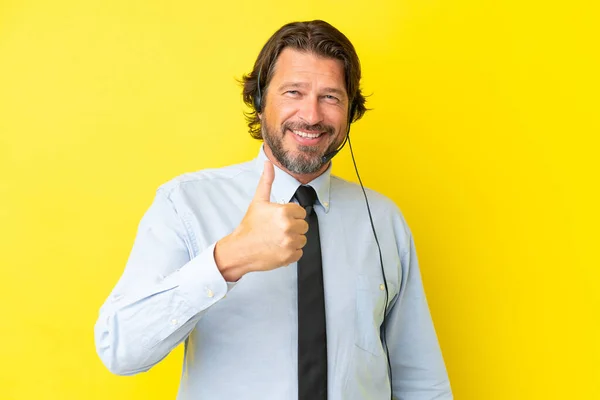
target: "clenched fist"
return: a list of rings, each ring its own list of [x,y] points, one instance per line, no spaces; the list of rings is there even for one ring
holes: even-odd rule
[[[302,249],[306,244],[307,240],[305,235],[308,230],[308,224],[305,220],[306,210],[296,203],[280,204],[270,202],[271,189],[274,178],[274,168],[271,162],[265,161],[264,169],[252,201],[249,206],[247,211],[239,226],[229,235],[217,242],[214,254],[216,263],[224,278],[230,282],[236,281],[249,271],[268,271],[298,261],[303,254]]]

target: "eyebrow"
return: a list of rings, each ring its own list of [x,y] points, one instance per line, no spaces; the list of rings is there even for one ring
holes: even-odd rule
[[[279,91],[286,90],[284,89],[299,88],[305,88],[309,86],[309,84],[307,83],[296,82],[293,82],[289,83],[285,83],[279,86]],[[323,89],[324,92],[329,93],[336,94],[340,96],[346,96],[346,94],[345,90],[333,87],[327,87]]]

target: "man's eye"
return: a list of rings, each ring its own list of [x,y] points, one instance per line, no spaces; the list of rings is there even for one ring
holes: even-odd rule
[[[297,95],[299,94],[299,91],[295,90],[289,90],[291,91],[287,91],[286,94]]]
[[[338,101],[340,100],[336,97],[332,95],[327,95],[325,97],[327,100]]]

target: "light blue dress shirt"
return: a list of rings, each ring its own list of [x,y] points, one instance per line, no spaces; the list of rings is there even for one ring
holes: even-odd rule
[[[233,231],[242,219],[255,192],[266,158],[262,147],[256,159],[242,164],[182,175],[160,187],[152,204],[142,219],[125,271],[101,309],[95,328],[96,349],[105,366],[115,374],[130,375],[149,370],[181,342],[185,342],[185,357],[178,400],[229,399],[297,400],[297,296],[296,263],[270,271],[248,273],[236,283],[227,283],[216,266],[213,253],[215,243]],[[319,195],[316,210],[319,220],[325,293],[328,359],[328,396],[329,400],[390,399],[390,389],[386,357],[379,335],[384,310],[385,294],[378,253],[360,186],[330,175],[331,164],[328,171],[309,183]],[[392,371],[394,397],[405,400],[452,399],[448,377],[426,300],[411,232],[395,204],[375,191],[366,190],[381,247],[389,291],[388,342]],[[288,203],[301,183],[276,167],[271,196],[273,202]]]

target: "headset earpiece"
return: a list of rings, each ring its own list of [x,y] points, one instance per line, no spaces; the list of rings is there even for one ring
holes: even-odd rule
[[[261,96],[259,92],[260,90],[261,89],[257,88],[257,92],[254,97],[254,107],[256,112],[259,113],[261,112]]]
[[[257,78],[256,91],[253,101],[254,101],[254,106],[256,113],[260,113],[261,111],[262,97],[261,93],[260,80],[260,70],[259,70]]]
[[[349,111],[349,115],[348,122],[350,125],[354,120],[355,115],[357,106],[356,103],[356,101],[353,101]]]

